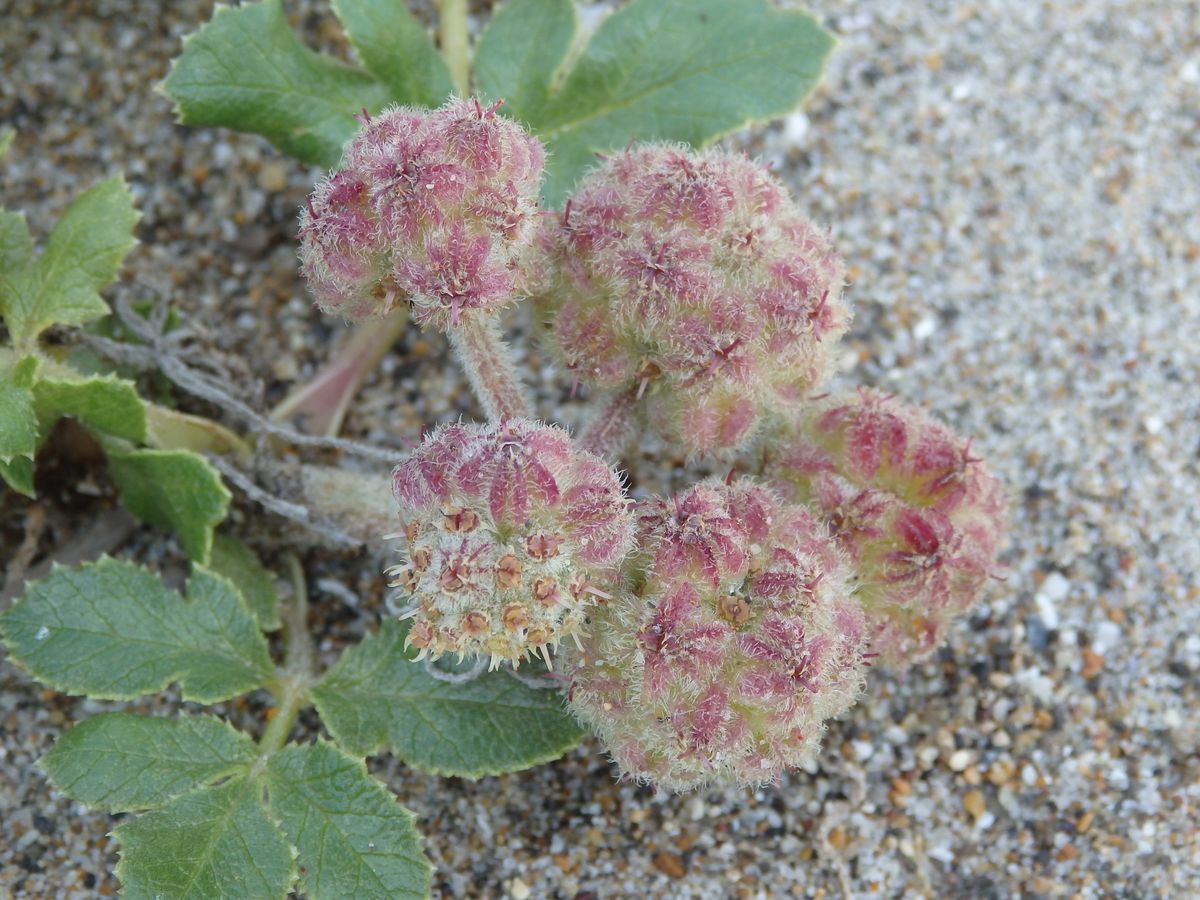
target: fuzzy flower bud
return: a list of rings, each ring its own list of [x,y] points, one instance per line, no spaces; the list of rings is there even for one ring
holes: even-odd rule
[[[786,495],[817,508],[853,562],[858,578],[857,595],[871,624],[871,648],[888,666],[903,667],[929,656],[944,639],[950,622],[974,603],[995,565],[1003,528],[1006,501],[1000,484],[971,453],[970,445],[918,409],[902,405],[879,393],[864,391],[827,398],[815,404],[796,420],[794,435],[781,441],[762,472]]]
[[[463,316],[492,312],[512,301],[518,257],[529,244],[536,214],[545,149],[516,123],[496,115],[496,106],[485,108],[476,101],[454,100],[434,111],[399,107],[369,119],[345,149],[341,168],[317,186],[300,218],[301,268],[323,310],[357,320],[387,313],[396,301],[410,300],[415,321],[447,330]]]
[[[743,446],[768,410],[794,407],[827,375],[833,346],[848,327],[849,314],[841,299],[842,267],[824,232],[802,217],[783,186],[766,169],[746,158],[719,150],[697,153],[676,146],[650,144],[630,149],[609,159],[585,177],[561,214],[546,214],[537,240],[547,271],[531,275],[531,292],[547,316],[552,346],[575,377],[599,389],[621,391],[640,384],[645,391],[647,419],[669,439],[691,451],[707,453]]]
[[[804,764],[817,751],[825,720],[846,710],[858,696],[864,673],[865,619],[849,592],[844,557],[812,514],[802,507],[782,503],[773,492],[746,479],[730,485],[708,480],[669,500],[655,499],[643,505],[639,521],[639,554],[629,588],[593,610],[582,652],[567,649],[570,678],[569,707],[600,736],[624,774],[672,790],[687,790],[715,781],[750,785],[771,781],[785,768]]]
[[[592,585],[606,579],[632,548],[634,522],[617,475],[602,459],[577,448],[564,430],[524,420],[511,420],[495,425],[455,425],[443,427],[425,440],[393,473],[393,491],[401,509],[406,561],[388,571],[395,583],[410,590],[414,605],[408,643],[434,659],[447,652],[489,654],[494,665],[505,659],[516,665],[531,653],[539,653],[549,662],[548,646],[556,646],[563,636],[578,636],[598,589]]]

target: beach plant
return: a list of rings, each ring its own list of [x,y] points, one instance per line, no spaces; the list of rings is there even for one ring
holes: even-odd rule
[[[930,656],[997,566],[1004,492],[965,442],[924,412],[874,392],[820,395],[850,317],[835,243],[764,164],[708,144],[725,133],[793,111],[815,84],[833,40],[810,16],[756,0],[631,0],[583,35],[569,0],[511,0],[491,10],[474,36],[465,0],[442,0],[429,24],[395,0],[334,0],[356,64],[308,50],[292,32],[279,0],[218,9],[186,43],[163,86],[184,122],[259,133],[281,151],[327,170],[298,216],[299,267],[318,307],[357,328],[311,382],[267,412],[235,394],[182,316],[154,297],[103,299],[132,244],[138,213],[120,177],[99,183],[76,198],[36,252],[22,215],[0,209],[0,477],[14,493],[38,495],[38,462],[61,429],[98,449],[120,504],[145,524],[172,531],[189,570],[185,578],[112,556],[46,568],[0,616],[0,635],[12,662],[56,692],[119,702],[168,691],[192,706],[173,717],[111,711],[77,722],[41,760],[46,774],[64,795],[112,813],[141,813],[115,828],[126,897],[422,897],[433,889],[415,818],[363,764],[383,752],[431,774],[472,778],[510,773],[559,757],[591,730],[624,777],[670,791],[766,783],[816,758],[826,723],[858,700],[873,660],[900,670]],[[435,424],[405,452],[343,439],[336,432],[357,388],[407,327],[444,333],[474,391],[486,421]],[[335,657],[315,644],[301,554],[309,547],[358,550],[388,583],[379,627]],[[543,420],[505,335],[505,317],[525,313],[586,413],[576,433]],[[621,466],[632,443],[648,437],[692,479],[679,490]],[[279,535],[253,547],[228,520],[235,491],[247,514],[272,518]],[[293,741],[299,714],[311,709],[325,736]]]

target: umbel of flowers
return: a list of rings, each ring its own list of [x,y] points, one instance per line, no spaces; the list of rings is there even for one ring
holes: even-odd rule
[[[452,425],[436,431],[393,472],[393,490],[400,507],[405,561],[388,572],[411,594],[413,604],[408,644],[435,658],[445,653],[490,655],[493,665],[505,660],[517,665],[533,652],[549,662],[548,648],[582,633],[587,610],[632,546],[634,523],[618,477],[602,459],[578,448],[564,430],[524,420],[512,420],[493,425]]]
[[[808,503],[823,517],[854,564],[857,598],[871,622],[871,646],[885,664],[900,668],[929,656],[944,639],[949,625],[975,601],[996,564],[1006,501],[1000,484],[971,452],[971,446],[922,411],[875,392],[864,390],[825,398],[810,405],[768,451],[763,473],[791,499]]]
[[[609,158],[582,180],[561,214],[548,214],[538,235],[549,264],[534,273],[534,298],[546,316],[551,343],[564,365],[582,382],[606,392],[644,392],[645,420],[691,453],[710,453],[744,446],[771,409],[798,409],[814,386],[825,380],[834,346],[850,319],[841,297],[842,264],[823,231],[802,216],[779,181],[746,157],[717,150],[698,153],[673,145],[641,145]]]
[[[853,705],[863,682],[866,622],[849,589],[850,571],[842,554],[813,515],[801,505],[783,503],[771,490],[746,479],[729,484],[708,480],[668,500],[657,498],[640,507],[638,538],[640,549],[628,571],[628,581],[612,600],[594,609],[582,651],[569,649],[569,707],[601,737],[624,774],[674,790],[687,790],[715,781],[755,784],[773,780],[785,767],[803,765],[817,750],[826,720]]]
[[[491,312],[513,302],[518,254],[526,245],[536,217],[538,190],[544,162],[544,146],[519,126],[476,101],[456,100],[433,112],[400,106],[370,118],[345,150],[342,167],[318,186],[301,216],[300,230],[302,270],[323,309],[355,321],[386,312],[395,302],[411,302],[414,320],[446,330],[467,315]]]
[[[600,736],[625,775],[678,791],[716,782],[759,784],[813,757],[827,722],[856,701],[869,656],[900,667],[929,655],[979,593],[995,563],[1003,519],[1004,493],[963,441],[924,414],[869,391],[814,400],[850,318],[841,296],[842,264],[823,232],[803,217],[778,180],[745,156],[662,145],[635,146],[602,161],[558,213],[539,210],[537,198],[544,153],[540,142],[478,102],[455,100],[432,112],[398,108],[369,119],[345,151],[342,168],[319,185],[301,219],[302,268],[323,308],[352,319],[379,316],[403,300],[417,323],[445,330],[489,419],[488,424],[455,424],[434,431],[393,473],[403,559],[388,572],[410,600],[408,645],[421,657],[480,655],[515,667],[536,654],[549,665],[555,647],[571,710]],[[524,291],[535,299],[555,358],[590,390],[597,411],[578,437],[537,422],[498,326],[498,314]],[[637,422],[692,457],[717,456],[760,477],[701,482],[666,499],[650,495],[633,506],[611,464],[634,433]]]

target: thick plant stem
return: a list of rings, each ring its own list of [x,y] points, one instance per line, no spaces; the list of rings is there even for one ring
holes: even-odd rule
[[[285,645],[285,658],[272,691],[277,701],[277,707],[259,742],[260,758],[265,759],[283,747],[300,711],[309,704],[309,689],[315,677],[315,656],[312,641],[307,625],[307,593],[302,569],[297,558],[293,555],[289,560],[294,588],[295,597],[282,611]]]
[[[531,417],[531,405],[514,368],[510,349],[503,338],[493,316],[469,316],[462,318],[457,326],[450,329],[449,337],[475,393],[484,409],[489,421],[496,422],[506,419]]]
[[[333,359],[324,365],[313,379],[294,391],[271,411],[270,418],[276,421],[296,420],[313,433],[334,437],[339,432],[350,403],[362,384],[404,332],[409,317],[406,303],[381,320],[372,321],[356,326],[350,337],[339,349]]]
[[[470,92],[470,70],[468,25],[467,18],[468,4],[467,0],[439,0],[439,31],[442,54],[448,65],[455,92],[461,97],[466,97]]]
[[[611,461],[623,452],[632,433],[634,416],[638,400],[638,389],[634,387],[608,396],[605,402],[580,431],[578,440],[581,447]]]

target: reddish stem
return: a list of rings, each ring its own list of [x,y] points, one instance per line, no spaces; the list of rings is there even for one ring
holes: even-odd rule
[[[634,417],[640,392],[636,386],[623,391],[609,395],[604,403],[581,430],[578,439],[581,447],[602,457],[612,459],[620,456],[626,446],[633,431]]]
[[[311,432],[333,437],[339,432],[350,403],[365,380],[389,351],[406,327],[408,316],[406,303],[382,320],[375,320],[357,326],[332,359],[321,368],[313,379],[295,390],[271,411],[271,418],[276,421],[297,420]]]
[[[530,418],[532,408],[514,366],[510,349],[504,340],[494,317],[485,315],[468,315],[461,318],[458,324],[449,330],[450,341],[489,420],[493,422],[516,418]]]

